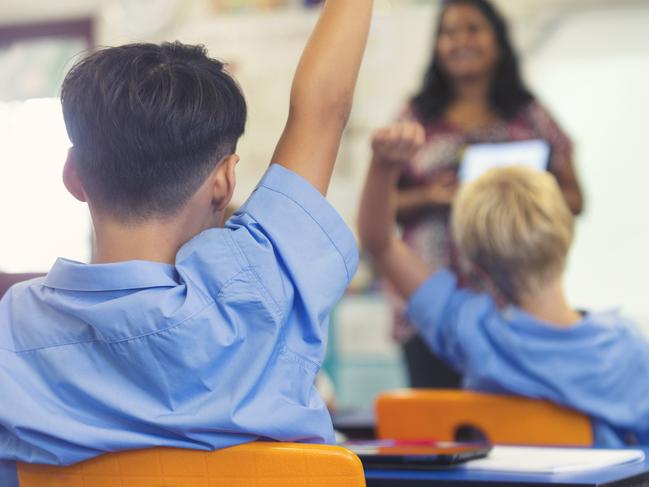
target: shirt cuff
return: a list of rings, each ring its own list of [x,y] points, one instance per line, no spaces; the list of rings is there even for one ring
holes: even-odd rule
[[[339,214],[321,193],[305,179],[296,173],[278,164],[272,164],[257,186],[257,190],[263,188],[281,194],[303,209],[324,232],[343,259],[349,280],[353,277],[357,269],[359,257],[356,242],[351,231]]]

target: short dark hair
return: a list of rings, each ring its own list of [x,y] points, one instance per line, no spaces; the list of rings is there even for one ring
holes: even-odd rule
[[[500,51],[500,59],[493,79],[490,100],[493,107],[498,113],[506,119],[514,118],[520,110],[535,99],[524,83],[520,74],[519,62],[510,39],[506,20],[494,6],[487,0],[444,0],[442,4],[442,10],[438,17],[437,36],[439,36],[440,29],[444,15],[449,7],[456,5],[469,5],[479,10],[485,17],[494,31]],[[442,115],[453,99],[453,93],[451,84],[434,52],[425,76],[421,89],[412,99],[412,107],[420,119],[425,122]]]
[[[238,85],[226,71],[223,63],[208,57],[205,47],[174,42],[159,45],[143,43],[101,49],[79,62],[69,71],[62,85],[61,98],[66,127],[71,141],[80,179],[90,199],[101,209],[121,218],[136,219],[172,214],[181,208],[200,186],[219,160],[236,150],[236,143],[244,132],[247,110],[244,98]]]

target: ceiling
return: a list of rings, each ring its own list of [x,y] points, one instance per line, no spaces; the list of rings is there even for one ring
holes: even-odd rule
[[[139,9],[146,8],[148,3],[153,11],[161,0],[62,0],[56,1],[34,0],[1,0],[0,5],[0,25],[35,22],[88,16],[94,14],[105,4],[118,2],[126,4],[131,3],[137,4]],[[623,3],[642,3],[647,0],[494,0],[509,16],[523,15],[545,10],[549,7],[554,9],[564,7],[570,10],[599,6],[617,6]],[[393,5],[409,2],[413,0],[390,0]],[[181,3],[189,3],[193,1],[210,1],[208,0],[185,0]]]
[[[0,3],[0,23],[5,25],[15,23],[35,22],[67,18],[77,18],[91,15],[98,10],[103,0],[64,0],[54,1],[32,0],[2,0]]]

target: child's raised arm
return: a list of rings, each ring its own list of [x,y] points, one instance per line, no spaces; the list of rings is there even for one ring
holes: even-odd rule
[[[293,81],[288,120],[271,162],[280,164],[302,176],[324,194],[327,190],[339,148],[340,140],[350,112],[356,82],[368,35],[373,0],[326,0],[319,20],[303,53]]]
[[[359,232],[362,245],[374,260],[376,264],[403,298],[408,299],[423,283],[431,273],[424,262],[410,250],[394,232],[397,206],[396,197],[396,187],[402,163],[411,159],[424,142],[425,136],[424,129],[419,124],[406,122],[376,131],[372,140],[373,157],[363,192],[359,213]]]

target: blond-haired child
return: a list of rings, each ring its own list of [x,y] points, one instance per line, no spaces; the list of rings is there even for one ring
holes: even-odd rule
[[[373,141],[373,157],[362,199],[359,222],[362,243],[386,277],[408,303],[408,315],[432,350],[464,375],[464,388],[486,392],[515,394],[550,400],[586,413],[592,418],[596,444],[611,446],[649,440],[649,345],[629,321],[614,311],[582,314],[570,306],[564,293],[563,276],[567,257],[573,238],[573,218],[553,177],[549,174],[522,167],[511,167],[494,169],[461,188],[453,206],[452,227],[461,257],[467,266],[491,280],[501,299],[459,287],[456,275],[445,269],[428,269],[395,233],[395,191],[401,163],[410,159],[424,141],[423,127],[412,123],[402,123],[376,131]]]

